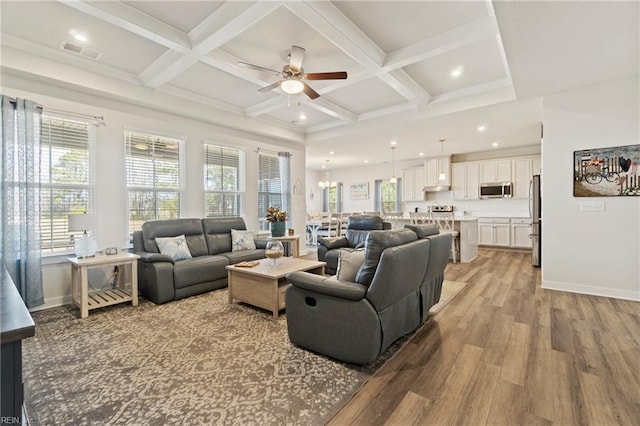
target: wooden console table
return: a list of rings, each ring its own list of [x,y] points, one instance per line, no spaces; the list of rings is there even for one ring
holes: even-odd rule
[[[101,254],[94,257],[80,259],[76,257],[66,259],[72,264],[72,302],[80,308],[80,314],[81,318],[87,318],[89,310],[130,301],[134,307],[138,305],[137,262],[140,256],[129,253],[119,253],[115,255],[105,255]],[[88,289],[88,270],[93,268],[112,267],[119,267],[118,282],[117,287],[111,290],[107,290],[96,292],[89,294]],[[126,289],[124,277],[128,266],[131,279],[130,291]]]

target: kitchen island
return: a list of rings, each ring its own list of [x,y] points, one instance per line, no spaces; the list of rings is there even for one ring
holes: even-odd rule
[[[459,232],[460,246],[460,254],[459,258],[461,263],[466,263],[470,262],[476,258],[478,253],[478,218],[470,216],[462,216],[454,218],[454,228]],[[395,227],[402,228],[406,224],[412,223],[408,217],[401,220],[395,220],[393,224],[394,229]]]

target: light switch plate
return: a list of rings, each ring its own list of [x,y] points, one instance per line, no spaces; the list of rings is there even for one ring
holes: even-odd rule
[[[580,211],[583,212],[604,212],[605,210],[605,202],[603,201],[581,201],[580,204]]]

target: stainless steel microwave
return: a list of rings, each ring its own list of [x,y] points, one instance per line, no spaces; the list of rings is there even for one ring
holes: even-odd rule
[[[479,190],[479,198],[483,199],[496,198],[511,198],[513,193],[513,186],[512,182],[498,182],[494,183],[481,183]]]

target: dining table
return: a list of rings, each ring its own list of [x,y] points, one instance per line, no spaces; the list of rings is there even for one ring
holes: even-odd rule
[[[320,220],[306,220],[306,229],[310,234],[311,238],[308,244],[315,246],[317,246],[318,231],[321,229],[325,229],[329,227],[333,224],[340,222],[337,220],[324,219]]]

